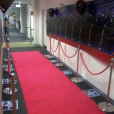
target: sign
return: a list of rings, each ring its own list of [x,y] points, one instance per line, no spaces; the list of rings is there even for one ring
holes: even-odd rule
[[[30,11],[30,15],[34,15],[34,11]]]
[[[3,101],[2,103],[3,111],[13,110],[13,106],[12,101]],[[16,100],[16,109],[18,109],[18,100]]]
[[[88,89],[90,90],[83,90],[83,91],[87,96],[92,98],[93,97],[97,97],[101,95],[98,93],[93,89]]]
[[[2,79],[2,84],[9,84],[9,79]]]

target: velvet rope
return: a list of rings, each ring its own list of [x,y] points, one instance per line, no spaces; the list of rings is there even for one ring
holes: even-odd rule
[[[56,52],[59,46],[59,40],[57,46],[55,50],[53,50],[51,41],[51,37],[50,39],[50,49],[54,54]]]
[[[9,44],[7,40],[6,43],[6,48],[9,48]]]
[[[11,65],[9,55],[8,57],[8,71],[10,77],[11,75]]]
[[[72,56],[68,56],[64,51],[61,44],[60,45],[61,49],[64,55],[68,58],[72,58],[77,54],[78,50],[76,51],[75,52]]]
[[[81,59],[87,71],[92,75],[97,75],[101,74],[107,70],[109,68],[110,64],[107,66],[105,67],[107,68],[105,68],[101,71],[97,73],[95,73],[91,72],[85,63],[85,62],[81,53],[80,52]]]

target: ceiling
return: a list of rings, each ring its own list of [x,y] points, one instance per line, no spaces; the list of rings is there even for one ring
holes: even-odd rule
[[[35,0],[14,0],[14,4],[21,2],[19,3],[21,4],[28,4],[34,1]]]

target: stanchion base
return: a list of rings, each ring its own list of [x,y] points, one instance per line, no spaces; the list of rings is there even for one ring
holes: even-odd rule
[[[2,79],[2,84],[5,85],[9,84],[9,81],[12,81],[8,79]],[[17,84],[17,80],[14,80],[14,84]]]
[[[107,108],[107,103],[106,102],[102,102],[98,104],[99,107],[102,111],[107,112],[114,112],[114,105],[113,105],[110,103],[108,103],[108,107]]]
[[[5,68],[4,70],[5,72],[9,72],[8,68]],[[11,68],[11,72],[15,71],[14,70],[14,68]]]
[[[52,64],[53,63],[54,64],[58,62],[57,60],[50,60]]]
[[[62,63],[56,63],[55,66],[60,67],[64,66],[63,65]]]
[[[4,94],[8,95],[12,95],[12,89],[10,88],[5,88],[3,91]],[[16,89],[18,88],[15,88],[15,92],[16,94],[18,90]]]
[[[6,68],[8,68],[8,65],[4,64],[3,65],[4,70]],[[12,69],[13,67],[13,65],[11,64]]]
[[[8,62],[8,59],[3,59],[3,61]],[[11,61],[12,61],[11,57],[10,60]]]
[[[71,79],[73,81],[71,82],[78,83],[82,83],[83,81],[83,79],[79,77],[78,79],[75,77]]]
[[[17,84],[17,80],[14,80],[14,84]],[[11,80],[10,81],[11,83]]]
[[[53,59],[55,57],[52,55],[43,55],[46,57],[50,59]]]

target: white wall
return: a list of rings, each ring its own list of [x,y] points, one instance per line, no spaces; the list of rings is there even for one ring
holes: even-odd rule
[[[27,7],[27,37],[30,38],[30,29],[31,25],[30,20],[31,22],[30,17],[30,9],[31,11],[30,6],[29,4]]]
[[[46,19],[43,19],[43,15],[42,14],[44,10],[45,9],[53,7],[58,7],[60,3],[64,3],[64,5],[72,4],[76,2],[76,0],[38,0],[40,1],[36,0],[35,1],[35,30],[36,28],[35,33],[35,39],[36,43],[41,45],[42,46],[43,46],[42,31],[43,31],[47,32],[46,31],[42,29],[42,23],[43,23],[42,21]],[[102,75],[95,76],[91,76],[86,70],[83,65],[81,61],[80,62],[79,74],[82,75],[82,76],[96,87],[98,88],[105,93],[107,93],[107,88],[108,84],[109,74],[110,69],[109,69],[104,73],[100,74]],[[95,73],[101,71],[105,66],[106,68],[106,65],[95,58],[94,58],[90,55],[85,52],[82,51],[84,58],[90,70],[91,69],[94,73],[95,71]],[[71,67],[72,69],[76,71],[76,63],[77,57],[76,57],[72,59],[67,59],[61,52],[61,60]],[[113,89],[114,85],[114,68],[113,71],[113,75],[111,87],[110,97],[114,100],[114,93]],[[73,54],[75,49],[72,47],[68,45],[66,45],[67,49],[68,55],[72,55]],[[56,40],[52,40],[52,46],[55,50],[57,42]],[[50,50],[49,47],[49,41],[48,36],[44,35],[45,38],[43,39],[47,39],[47,46],[48,50]],[[62,44],[63,48],[65,44],[63,42]],[[56,56],[58,56],[58,53],[55,53]],[[44,23],[46,24],[45,20]],[[46,18],[45,16],[44,18]],[[44,26],[46,26],[45,24]],[[45,32],[44,34],[46,34]],[[46,17],[46,14],[45,15]]]
[[[20,9],[20,17],[21,31],[23,33],[27,33],[27,6],[22,6]]]

